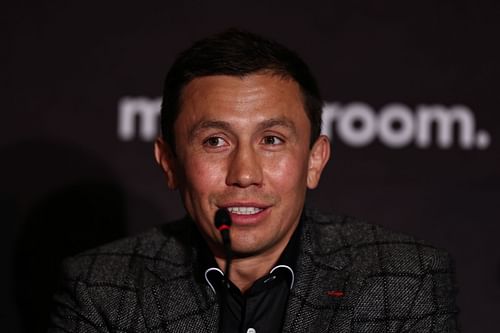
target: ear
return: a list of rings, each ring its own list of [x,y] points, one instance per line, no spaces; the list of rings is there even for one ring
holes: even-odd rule
[[[156,161],[163,171],[166,179],[167,185],[169,189],[173,190],[177,189],[178,183],[175,170],[176,170],[175,165],[176,164],[174,155],[169,145],[164,142],[162,138],[157,138],[155,142],[154,148],[154,152]]]
[[[319,182],[322,172],[328,161],[330,157],[330,143],[328,137],[324,135],[320,135],[316,141],[311,149],[309,156],[308,170],[307,175],[307,186],[310,190],[316,188]]]

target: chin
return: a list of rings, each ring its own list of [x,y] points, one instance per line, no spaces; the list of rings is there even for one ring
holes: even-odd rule
[[[266,244],[259,244],[246,242],[246,243],[237,242],[233,242],[232,245],[232,250],[235,257],[243,258],[248,257],[256,256],[265,252],[271,247],[264,245]]]

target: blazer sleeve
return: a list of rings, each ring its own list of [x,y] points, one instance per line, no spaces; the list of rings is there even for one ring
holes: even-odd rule
[[[96,332],[109,332],[105,320],[101,315],[95,305],[88,285],[85,281],[85,277],[88,270],[85,264],[80,261],[75,262],[70,259],[63,263],[63,271],[59,290],[54,297],[54,309],[51,316],[48,333],[52,333],[73,332],[71,333]]]
[[[435,249],[423,257],[427,264],[427,266],[420,284],[418,291],[412,300],[412,305],[409,315],[403,325],[401,332],[459,332],[458,317],[458,308],[456,304],[457,286],[456,286],[454,262],[451,257],[446,252]]]

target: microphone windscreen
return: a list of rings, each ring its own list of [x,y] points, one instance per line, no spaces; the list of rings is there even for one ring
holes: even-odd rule
[[[227,209],[225,208],[222,208],[218,209],[215,215],[214,222],[216,228],[218,229],[222,226],[231,226],[231,220],[230,215]]]

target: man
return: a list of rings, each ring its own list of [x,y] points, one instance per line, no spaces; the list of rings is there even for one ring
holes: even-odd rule
[[[230,30],[198,42],[179,56],[167,76],[164,89],[162,111],[162,137],[155,143],[155,156],[165,175],[168,188],[179,190],[188,216],[147,233],[84,253],[66,262],[65,289],[56,296],[57,309],[52,318],[52,332],[410,332],[457,332],[454,281],[449,256],[423,242],[345,217],[324,215],[303,208],[307,190],[316,187],[330,154],[329,140],[320,133],[322,101],[315,81],[305,63],[294,53],[276,43],[246,32]],[[232,222],[230,233],[232,261],[229,271],[225,271],[227,256],[221,234],[214,224],[214,217],[220,209],[226,210]]]

